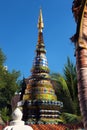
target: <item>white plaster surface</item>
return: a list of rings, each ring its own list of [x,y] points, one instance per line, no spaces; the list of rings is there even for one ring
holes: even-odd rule
[[[30,126],[24,124],[24,121],[20,120],[22,119],[22,115],[23,115],[19,108],[16,108],[12,115],[12,119],[14,120],[10,122],[10,126],[5,127],[3,130],[32,130],[34,129]]]

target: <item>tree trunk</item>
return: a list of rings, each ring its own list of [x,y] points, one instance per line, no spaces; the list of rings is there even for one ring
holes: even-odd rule
[[[83,121],[85,129],[86,130],[87,130],[87,49],[79,48],[78,48],[76,52],[76,63],[77,69],[78,83],[78,96],[80,104],[80,109],[83,117]]]
[[[76,48],[76,63],[77,71],[78,87],[78,95],[80,107],[81,113],[83,118],[83,122],[85,129],[86,130],[87,130],[87,0],[74,0],[73,3],[72,10],[74,14],[75,19],[77,24],[77,31],[75,35],[74,36],[73,38],[72,36],[72,41],[74,40]]]

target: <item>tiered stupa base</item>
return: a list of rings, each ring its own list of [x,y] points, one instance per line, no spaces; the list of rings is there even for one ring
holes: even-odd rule
[[[37,100],[39,101],[33,100],[34,101],[29,100],[27,101],[22,101],[18,102],[18,107],[22,110],[24,114],[23,116],[23,120],[27,121],[26,122],[26,124],[50,124],[54,123],[52,124],[57,124],[62,122],[59,117],[60,115],[59,108],[63,106],[62,102],[58,101],[45,101]]]

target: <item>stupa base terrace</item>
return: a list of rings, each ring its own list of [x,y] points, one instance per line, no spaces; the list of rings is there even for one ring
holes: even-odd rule
[[[48,101],[40,100],[36,100],[30,101],[32,100],[25,100],[27,101],[22,101],[18,102],[18,107],[22,110],[24,114],[23,116],[23,120],[27,121],[26,122],[26,124],[49,124],[47,123],[52,124],[52,123],[55,124],[62,123],[61,119],[59,117],[61,113],[59,111],[60,108],[63,107],[63,103],[59,101]]]

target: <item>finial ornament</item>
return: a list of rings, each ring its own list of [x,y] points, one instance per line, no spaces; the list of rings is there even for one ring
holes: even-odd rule
[[[37,25],[39,32],[42,32],[42,30],[44,27],[43,18],[42,13],[42,9],[40,7],[40,12],[38,21],[38,25]]]

